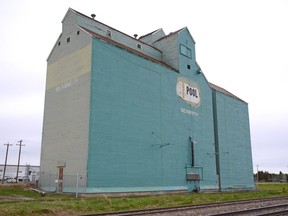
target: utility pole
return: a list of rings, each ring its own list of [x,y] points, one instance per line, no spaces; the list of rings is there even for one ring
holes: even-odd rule
[[[17,144],[15,145],[19,145],[19,151],[18,162],[17,169],[16,178],[16,182],[18,182],[18,176],[20,161],[21,151],[21,147],[24,146],[26,146],[22,144],[23,140],[19,140],[21,141],[17,141],[21,144]]]
[[[7,160],[9,148],[9,146],[12,146],[12,144],[6,143],[8,144],[3,144],[7,146],[6,151],[5,163],[4,168],[2,180],[2,185],[4,182],[5,178],[5,174],[6,170]]]

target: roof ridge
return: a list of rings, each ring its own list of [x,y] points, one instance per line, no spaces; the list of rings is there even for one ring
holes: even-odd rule
[[[188,27],[184,27],[176,31],[172,32],[169,33],[169,34],[162,37],[155,41],[154,42],[154,43],[169,37],[179,33],[181,31],[186,28]]]
[[[158,28],[160,29],[157,29],[145,35],[139,37],[139,40],[143,38],[153,34],[158,31],[162,29],[163,28]]]
[[[217,91],[226,95],[234,98],[243,102],[247,103],[247,102],[238,97],[225,89],[217,85],[210,82],[208,82],[209,86],[216,91]]]
[[[103,25],[107,27],[124,35],[136,41],[144,44],[152,48],[161,52],[162,52],[162,51],[155,47],[149,44],[139,40],[121,31],[106,24],[86,15],[71,8],[68,9],[71,10],[75,12],[76,13],[80,14],[80,15],[85,17],[91,20]],[[155,31],[157,31],[156,29]]]
[[[111,39],[99,34],[88,29],[82,26],[81,26],[77,25],[84,30],[92,36],[94,36],[97,38],[107,42],[121,48],[126,50],[127,51],[137,55],[141,57],[149,60],[159,64],[177,72],[179,72],[179,71],[171,66],[164,62],[154,58],[148,55],[138,51],[123,44]]]

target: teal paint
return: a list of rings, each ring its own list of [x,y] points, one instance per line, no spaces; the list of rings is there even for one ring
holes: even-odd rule
[[[69,160],[63,173],[71,175],[73,170],[81,175],[79,192],[88,193],[186,190],[191,191],[199,186],[201,190],[212,189],[216,190],[243,189],[255,189],[253,179],[251,145],[248,111],[248,105],[242,101],[211,88],[195,59],[195,42],[187,28],[183,28],[179,31],[154,42],[152,37],[149,45],[142,43],[142,50],[138,49],[137,45],[141,40],[136,40],[104,24],[93,20],[70,9],[68,15],[74,19],[64,18],[67,32],[73,34],[81,28],[81,35],[85,35],[82,42],[88,44],[92,43],[91,74],[85,77],[85,95],[77,89],[77,97],[86,101],[86,111],[82,103],[75,104],[73,111],[82,115],[73,116],[73,123],[84,133],[89,127],[89,138],[82,139],[76,146],[88,147],[88,149],[81,148],[82,154],[77,153],[78,159],[87,164],[86,170],[80,170],[74,155],[67,151],[56,152],[52,151],[42,152],[41,157],[51,158],[52,153],[55,158],[64,159],[65,153],[72,158],[74,165]],[[72,193],[75,189],[75,177],[64,176],[63,191]],[[51,101],[57,99],[57,106],[67,113],[63,107],[69,107],[65,95],[57,98],[51,94]],[[61,132],[61,140],[54,144],[62,149],[73,148],[67,141]],[[54,50],[52,56],[55,61],[70,50],[61,47],[62,51]],[[72,123],[55,112],[60,118],[50,119],[56,126],[58,120],[67,125]],[[196,173],[202,178],[198,181],[187,180],[187,173]],[[83,114],[89,118],[89,126],[85,129],[82,124],[78,124],[83,118]],[[55,169],[55,165],[50,165],[45,161],[41,166],[51,170]],[[43,181],[42,188],[54,189],[55,187]],[[71,43],[76,50],[79,43],[71,37]],[[52,139],[59,130],[50,130]],[[45,107],[55,107],[55,103],[48,102]],[[165,67],[163,62],[176,69],[174,70]],[[111,37],[106,36],[107,30],[111,30]],[[150,58],[162,59],[162,63]],[[46,98],[51,93],[46,90]],[[90,34],[86,29],[95,32]],[[143,54],[151,56],[143,58]],[[126,48],[122,47],[118,44],[123,44]],[[74,95],[72,91],[67,93]]]
[[[221,191],[221,184],[220,167],[220,161],[219,156],[220,158],[219,149],[219,145],[218,128],[217,111],[216,90],[212,90],[213,94],[212,92],[213,110],[213,116],[214,130],[215,148],[215,153],[216,171],[218,179],[218,190]]]
[[[221,180],[221,190],[228,190],[232,188],[245,189],[255,189],[255,186],[253,176],[252,157],[251,146],[248,110],[248,105],[244,102],[217,92],[215,95],[217,110],[218,146],[219,146],[219,169]]]
[[[147,188],[158,187],[163,188],[168,187],[187,187],[185,164],[191,164],[191,148],[189,136],[195,141],[195,166],[201,166],[203,171],[203,178],[200,184],[210,189],[217,187],[217,181],[213,154],[214,150],[213,117],[211,95],[211,90],[203,76],[197,79],[201,87],[201,107],[193,108],[176,95],[176,84],[179,74],[166,68],[94,38],[92,47],[93,57],[91,83],[90,134],[88,168],[88,187],[94,188],[115,187],[141,187],[146,186]],[[181,112],[181,108],[195,112],[196,116]]]
[[[160,103],[162,95],[159,86],[161,74],[163,70],[160,66],[157,71],[151,71],[150,63],[145,60],[113,46],[94,39],[93,44],[94,60],[92,71],[92,87],[90,125],[90,135],[88,167],[88,186],[116,187],[155,186],[163,185],[163,177],[164,173],[163,166],[164,149],[161,134],[161,124],[163,120],[161,117],[162,108]]]

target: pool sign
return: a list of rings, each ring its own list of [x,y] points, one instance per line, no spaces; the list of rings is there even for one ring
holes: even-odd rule
[[[200,104],[200,93],[199,89],[198,84],[188,79],[182,77],[178,77],[177,80],[176,92],[178,96],[184,100],[187,103],[193,106],[194,107],[198,107]]]

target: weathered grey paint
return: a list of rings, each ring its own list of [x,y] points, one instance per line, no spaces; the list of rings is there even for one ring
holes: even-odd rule
[[[156,41],[161,38],[165,36],[165,34],[162,28],[159,29],[147,35],[140,38],[139,39],[139,40],[151,45]]]
[[[73,31],[69,31],[70,27],[71,29],[73,28],[72,24],[80,25],[81,26],[96,33],[109,38],[122,44],[124,44],[128,47],[136,50],[142,53],[150,56],[156,59],[161,60],[161,52],[154,47],[153,47],[149,45],[117,30],[91,18],[81,15],[75,12],[74,10],[70,9],[64,18],[63,22],[63,26],[67,25],[68,33]],[[138,44],[140,44],[141,48],[138,47]]]
[[[173,34],[170,36],[168,36],[163,39],[160,40],[153,43],[153,46],[157,47],[158,49],[162,51],[162,61],[170,65],[176,69],[179,70],[179,51],[178,38],[178,34]]]
[[[42,185],[48,190],[47,185],[54,185],[54,182],[51,183],[51,174],[57,175],[58,170],[57,166],[64,166],[64,175],[76,175],[78,173],[81,177],[80,186],[86,186],[87,154],[88,154],[89,130],[90,84],[91,58],[91,37],[85,32],[75,25],[75,14],[69,12],[63,22],[63,30],[48,58],[45,99],[45,105],[43,125],[43,134],[42,139],[40,185]],[[64,182],[70,180],[64,178]]]
[[[47,60],[48,64],[50,64],[62,58],[67,55],[84,47],[85,47],[90,44],[92,40],[90,35],[86,33],[80,28],[76,25],[76,15],[77,14],[69,12],[71,13],[67,13],[66,17],[63,21],[62,33],[61,33],[54,46]],[[68,38],[70,38],[70,42],[66,42]]]

